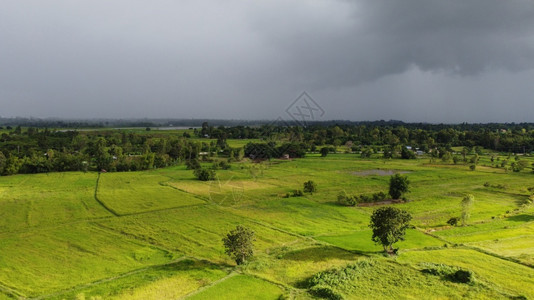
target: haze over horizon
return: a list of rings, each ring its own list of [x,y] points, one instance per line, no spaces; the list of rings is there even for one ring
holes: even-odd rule
[[[288,118],[288,111],[302,92],[306,91],[317,104],[315,120],[400,120],[408,122],[450,123],[471,122],[533,122],[534,100],[534,2],[529,0],[403,0],[369,0],[231,1],[101,1],[3,1],[0,12],[0,117],[75,118],[146,118],[269,119]]]

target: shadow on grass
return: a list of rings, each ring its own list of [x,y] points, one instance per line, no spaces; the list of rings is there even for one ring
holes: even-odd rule
[[[475,190],[481,191],[486,193],[499,194],[505,195],[510,197],[514,199],[515,204],[519,206],[526,204],[528,204],[529,203],[528,198],[530,197],[519,193],[495,190],[495,189],[491,190],[487,190],[480,188],[478,189]]]
[[[180,261],[154,267],[154,270],[161,271],[177,271],[181,270],[185,271],[195,269],[215,269],[219,270],[223,268],[227,268],[232,267],[231,265],[221,264],[217,264],[204,260],[185,259]]]
[[[322,205],[337,207],[339,208],[340,207],[355,207],[353,206],[347,206],[339,204],[337,201],[328,201],[326,202],[321,202]]]
[[[507,218],[509,221],[522,222],[527,222],[534,221],[534,215],[522,214],[519,215],[511,216]]]
[[[349,260],[353,260],[355,255],[362,256],[367,256],[371,254],[375,254],[379,252],[350,251],[331,246],[316,246],[318,247],[313,247],[291,251],[283,255],[282,259],[297,261],[307,261],[320,262],[327,261],[333,259]]]

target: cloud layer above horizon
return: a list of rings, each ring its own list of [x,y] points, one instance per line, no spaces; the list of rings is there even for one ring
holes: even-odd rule
[[[101,1],[4,1],[0,13],[0,117],[19,116],[80,118],[141,118],[146,117],[252,119],[274,119],[282,115],[295,98],[306,90],[325,111],[323,119],[373,120],[392,119],[416,122],[533,122],[534,100],[534,3],[530,0],[385,0],[321,1],[317,0],[283,1],[145,1],[133,0]]]

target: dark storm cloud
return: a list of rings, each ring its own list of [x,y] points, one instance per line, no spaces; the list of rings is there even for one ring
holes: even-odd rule
[[[525,0],[454,0],[284,1],[278,0],[262,1],[64,1],[2,1],[0,12],[0,115],[79,117],[151,117],[276,118],[304,89],[316,98],[326,112],[325,118],[364,119],[404,119],[408,121],[528,121],[529,116],[514,113],[510,106],[534,110],[529,97],[533,91],[529,83],[534,65],[534,2]],[[479,107],[485,107],[466,116],[464,107]]]
[[[258,17],[265,20],[258,26],[267,37],[289,57],[288,61],[297,69],[303,70],[320,85],[351,85],[406,71],[409,67],[416,66],[422,70],[440,71],[464,75],[473,75],[500,68],[515,71],[532,68],[534,61],[534,1],[522,1],[481,0],[473,1],[410,0],[357,1],[338,4],[345,12],[324,10],[333,20],[327,24],[322,24],[323,20],[312,15],[302,18],[290,16],[275,26],[271,26],[273,15],[266,19],[264,14]]]

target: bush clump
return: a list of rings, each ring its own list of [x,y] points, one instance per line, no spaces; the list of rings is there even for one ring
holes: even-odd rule
[[[452,226],[457,226],[458,222],[459,224],[460,218],[456,217],[454,217],[450,218],[447,222],[447,224],[448,224]]]
[[[312,194],[317,191],[317,186],[315,182],[311,180],[304,182],[304,192],[306,192]]]
[[[396,174],[390,177],[389,192],[389,193],[393,199],[400,199],[405,193],[409,192],[409,188],[410,182],[407,176],[403,176],[399,174]]]
[[[489,182],[485,182],[484,185],[484,187],[491,188],[500,189],[504,190],[508,188],[508,186],[504,184],[490,184]]]
[[[305,194],[302,191],[297,189],[290,193],[286,193],[283,197],[284,198],[297,197],[301,197]]]
[[[465,270],[460,268],[443,264],[436,264],[428,263],[423,265],[426,267],[420,271],[423,273],[441,277],[446,280],[453,282],[460,283],[469,284],[474,282],[474,276],[473,272],[469,270]]]
[[[373,194],[372,193],[372,198],[373,202],[379,202],[384,201],[387,197],[387,195],[383,192],[378,192]]]
[[[353,206],[357,205],[358,201],[357,197],[349,195],[344,191],[342,191],[338,194],[337,199],[338,204],[345,206]]]
[[[216,175],[215,171],[211,169],[210,169],[199,168],[194,170],[194,174],[197,179],[203,181],[210,181],[215,179]]]
[[[454,274],[449,275],[450,280],[454,282],[463,283],[471,283],[473,280],[473,273],[471,272],[472,271],[460,269],[453,273]]]
[[[189,170],[195,170],[201,168],[201,166],[198,160],[196,159],[190,159],[186,161],[186,169]]]
[[[374,266],[374,261],[363,260],[353,264],[352,264],[342,268],[337,268],[320,272],[316,274],[307,280],[306,285],[309,293],[317,297],[328,299],[344,299],[343,294],[339,291],[349,291],[353,289],[354,283],[358,277],[364,275],[368,270]]]
[[[383,192],[380,192],[374,193],[370,195],[363,194],[359,195],[348,195],[345,191],[341,191],[338,195],[337,200],[338,200],[338,204],[345,206],[354,206],[358,204],[359,203],[374,203],[383,201],[387,199],[387,194]]]
[[[214,162],[212,166],[212,169],[217,170],[221,169],[222,170],[227,170],[231,168],[231,166],[228,162],[223,160],[223,161]]]
[[[329,287],[325,286],[315,286],[309,289],[309,293],[316,297],[325,299],[336,300],[341,300],[345,298],[340,294],[336,292]]]

